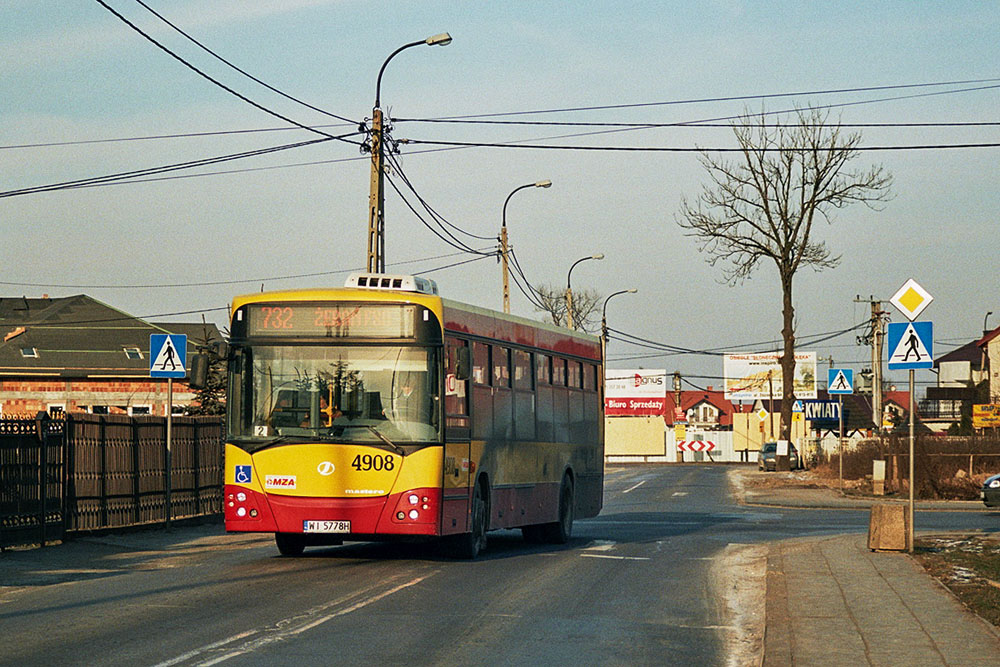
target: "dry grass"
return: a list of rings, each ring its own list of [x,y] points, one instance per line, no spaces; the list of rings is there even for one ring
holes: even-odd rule
[[[986,535],[945,536],[921,538],[916,540],[914,556],[928,572],[948,588],[970,609],[994,625],[1000,627],[1000,534]]]

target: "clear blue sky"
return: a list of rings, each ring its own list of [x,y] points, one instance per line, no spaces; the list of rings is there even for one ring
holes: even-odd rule
[[[147,4],[207,47],[289,95],[352,121],[346,124],[291,102],[234,72],[183,38],[133,0],[105,1],[193,65],[255,102],[298,123],[346,133],[371,114],[377,69],[397,46],[448,30],[455,40],[449,47],[412,48],[393,59],[382,81],[382,105],[396,118],[433,118],[628,104],[638,107],[500,117],[504,120],[663,123],[732,116],[747,108],[775,110],[830,104],[843,123],[992,122],[1000,109],[999,4],[979,2],[740,2],[490,3],[353,1],[148,0]],[[347,271],[364,267],[369,164],[354,145],[330,142],[174,174],[231,173],[23,195],[0,199],[5,238],[0,251],[0,295],[86,294],[139,316],[223,308],[236,292],[342,283]],[[705,176],[694,153],[598,152],[489,148],[432,151],[412,144],[402,148],[402,168],[421,196],[453,224],[488,240],[461,237],[475,248],[494,247],[504,198],[517,185],[549,178],[552,188],[518,193],[507,210],[511,242],[531,283],[563,286],[572,261],[598,251],[607,259],[576,267],[572,287],[610,292],[637,286],[639,294],[617,296],[607,308],[610,326],[637,336],[686,348],[718,348],[779,339],[780,301],[775,269],[765,264],[746,284],[729,288],[675,223],[681,196],[695,196]],[[0,5],[0,169],[3,192],[298,142],[314,136],[248,104],[199,76],[145,40],[98,3],[9,0]],[[844,260],[837,269],[799,274],[795,292],[799,337],[844,329],[867,318],[868,307],[854,303],[855,295],[885,299],[912,276],[936,298],[922,318],[935,321],[936,356],[980,334],[986,311],[996,311],[989,325],[1000,325],[997,260],[998,148],[865,152],[856,164],[881,163],[895,175],[895,199],[877,213],[860,205],[837,212],[834,225],[816,230]],[[500,268],[492,258],[433,272],[429,270],[466,259],[428,231],[389,188],[386,209],[388,271],[427,273],[453,298],[500,308]],[[688,148],[733,146],[729,128],[646,129],[560,139],[551,137],[597,129],[581,127],[398,123],[396,139]],[[1000,142],[1000,127],[862,128],[865,146]],[[609,366],[678,369],[700,386],[721,384],[722,358],[695,355],[631,358],[649,351],[611,341]],[[867,364],[868,354],[849,334],[807,349],[856,369]],[[652,103],[988,79],[985,83],[679,104]],[[210,132],[229,134],[67,145],[72,142]],[[513,311],[535,317],[525,297],[513,291]],[[226,316],[217,309],[206,316],[222,325]]]

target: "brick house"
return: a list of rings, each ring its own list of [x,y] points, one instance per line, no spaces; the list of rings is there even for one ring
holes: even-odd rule
[[[189,359],[198,345],[222,339],[215,324],[146,322],[85,295],[57,298],[0,297],[0,416],[34,415],[38,412],[86,412],[104,414],[165,415],[167,408],[167,380],[149,378],[149,336],[153,333],[187,334]],[[174,382],[173,400],[175,413],[183,412],[183,407],[195,402],[195,395],[181,379]]]

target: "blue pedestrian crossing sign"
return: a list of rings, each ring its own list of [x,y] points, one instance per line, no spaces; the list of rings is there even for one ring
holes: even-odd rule
[[[854,394],[853,369],[845,368],[830,368],[828,371],[827,393],[831,395],[842,394]]]
[[[933,331],[932,322],[908,322],[906,323],[889,323],[888,328],[888,347],[889,353],[888,366],[889,370],[927,369],[933,368]]]
[[[187,336],[170,334],[150,334],[150,362],[149,377],[154,378],[168,378],[181,379],[187,377],[186,364]]]

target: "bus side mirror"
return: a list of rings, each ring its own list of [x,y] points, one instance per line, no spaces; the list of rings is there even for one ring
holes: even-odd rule
[[[468,380],[471,373],[471,351],[470,347],[466,346],[457,349],[457,354],[455,378],[460,381]]]
[[[197,390],[204,389],[207,385],[209,369],[209,355],[202,353],[191,354],[190,365],[190,371],[187,383],[190,388]]]

